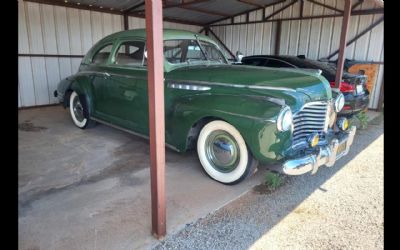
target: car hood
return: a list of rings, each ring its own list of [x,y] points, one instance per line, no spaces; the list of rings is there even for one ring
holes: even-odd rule
[[[181,80],[206,84],[213,85],[223,86],[240,89],[241,93],[246,94],[245,91],[286,99],[289,103],[289,105],[298,103],[299,99],[302,100],[302,103],[312,101],[327,100],[331,99],[332,95],[330,86],[327,80],[315,71],[296,69],[259,67],[255,66],[233,65],[200,65],[194,66],[182,67],[167,73],[165,77],[167,81],[176,80]]]

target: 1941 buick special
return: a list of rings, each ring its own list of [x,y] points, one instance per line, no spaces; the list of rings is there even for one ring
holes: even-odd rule
[[[231,184],[237,183],[253,173],[259,162],[263,164],[282,162],[282,172],[291,175],[298,175],[308,172],[315,173],[321,165],[332,166],[337,159],[347,154],[352,143],[356,129],[353,125],[349,128],[346,118],[337,119],[336,115],[344,106],[344,96],[336,93],[334,99],[329,83],[319,72],[296,69],[284,69],[230,65],[217,44],[207,36],[185,31],[165,29],[164,34],[164,44],[165,136],[167,146],[179,152],[197,149],[199,159],[206,173],[212,178],[222,183]],[[104,38],[94,45],[83,59],[77,73],[62,80],[54,94],[65,107],[69,107],[72,120],[77,127],[84,129],[93,126],[97,121],[145,137],[149,135],[146,54],[146,33],[143,28],[115,33]]]

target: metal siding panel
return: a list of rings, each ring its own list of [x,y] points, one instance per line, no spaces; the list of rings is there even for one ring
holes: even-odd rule
[[[27,8],[28,20],[28,32],[30,44],[30,49],[31,53],[35,53],[42,54],[44,53],[43,42],[43,38],[41,24],[40,15],[41,17],[40,11],[39,4],[31,2],[27,2],[26,4]]]
[[[263,29],[262,43],[261,54],[263,54],[267,55],[272,54],[271,47],[271,42],[274,38],[274,36],[272,34],[272,29],[273,23],[265,23]]]
[[[18,79],[18,107],[22,107],[21,97],[20,90],[20,82]]]
[[[60,81],[60,77],[59,66],[58,58],[51,58],[47,57],[49,58],[45,58],[48,87],[49,97],[50,95],[50,100],[49,102],[50,104],[59,102],[57,98],[53,96],[53,92],[57,89],[57,86]]]
[[[69,30],[70,47],[71,51],[70,53],[74,55],[78,55],[82,54],[82,47],[81,30],[80,32],[81,26],[79,18],[79,10],[71,8],[68,8],[67,11],[68,22]]]
[[[60,54],[70,54],[69,34],[68,30],[67,19],[66,8],[64,7],[55,6],[54,8],[55,12],[55,18],[56,36],[58,52]]]
[[[21,105],[22,107],[33,106],[36,104],[35,101],[35,87],[34,87],[30,57],[19,57],[18,60],[18,77],[20,85]]]
[[[226,45],[229,47],[234,54],[235,52],[232,47],[233,40],[232,38],[233,26],[225,26],[226,32]]]
[[[320,41],[318,58],[323,58],[328,56],[330,51],[331,44],[332,38],[333,20],[334,22],[333,18],[324,18],[322,22],[321,37]]]
[[[333,30],[331,40],[330,52],[328,53],[330,54],[339,49],[340,42],[340,38],[342,22],[343,21],[341,17],[337,17],[335,18],[334,19]],[[335,55],[335,56],[331,58],[331,60],[335,60],[337,57],[337,55]]]
[[[380,58],[381,53],[383,46],[383,40],[384,36],[383,35],[384,23],[382,22],[371,30],[370,40],[369,45],[367,57],[368,62],[369,61],[378,61]],[[383,15],[375,15],[374,18],[374,22],[382,16]]]
[[[41,7],[42,20],[43,32],[44,52],[47,54],[57,54],[57,46],[56,33],[54,15],[54,9],[52,5],[48,5],[44,4]]]
[[[359,16],[351,16],[350,18],[350,22],[348,32],[348,40],[349,40],[355,37],[357,33],[357,30],[359,22]],[[354,57],[355,44],[353,43],[346,47],[346,54],[345,58],[349,59],[353,59]]]
[[[280,45],[280,54],[285,55],[287,55],[288,54],[290,38],[291,34],[290,32],[291,28],[291,22],[289,21],[283,21],[282,24],[281,34]],[[290,18],[292,14],[292,6],[289,7],[284,10],[283,10],[281,18]]]
[[[247,27],[247,33],[246,50],[246,55],[253,55],[254,53],[254,42],[255,28],[255,24],[248,24]]]
[[[102,21],[103,35],[104,37],[113,33],[112,21],[112,17],[111,14],[107,13],[102,13]]]
[[[33,83],[35,87],[35,101],[36,105],[44,105],[49,104],[49,93],[46,74],[46,67],[44,58],[40,58],[34,57],[35,58],[31,58],[32,66],[33,79]]]
[[[102,19],[101,14],[102,13],[98,12],[91,11],[91,16],[92,34],[92,38],[93,44],[97,43],[100,39],[104,37],[103,33],[102,24]]]
[[[239,51],[243,53],[243,54],[247,56],[246,53],[246,46],[247,30],[247,25],[243,24],[245,25],[239,25],[240,29],[239,44]]]
[[[296,20],[294,21],[290,21],[291,23],[290,37],[288,54],[291,55],[297,55],[298,53],[298,47],[300,31],[300,23],[301,21]]]
[[[60,78],[63,79],[71,75],[72,75],[71,66],[71,59],[69,58],[59,58],[59,64]]]
[[[71,70],[73,75],[74,74],[78,72],[79,67],[82,60],[81,58],[71,58],[71,67],[72,65]]]
[[[80,10],[80,17],[81,25],[80,29],[81,33],[82,53],[82,54],[86,54],[92,46],[93,44],[92,35],[92,31],[91,20],[90,11],[84,10]]]
[[[318,53],[320,40],[321,28],[322,19],[312,19],[311,24],[309,47],[307,57],[311,59],[318,59]],[[323,11],[323,7],[314,4],[313,7],[312,15],[322,15]]]
[[[306,55],[308,54],[308,50],[310,38],[311,22],[311,20],[301,20],[300,25],[300,33],[299,37],[298,52],[296,52],[300,55]],[[306,16],[310,16],[312,12],[312,4],[306,1],[304,2],[304,6],[303,15]]]
[[[262,23],[260,24],[256,24],[255,27],[255,37],[254,50],[254,54],[261,54],[262,50],[263,40],[263,34],[264,28]]]
[[[29,44],[29,40],[28,35],[26,18],[25,7],[26,2],[20,1],[18,1],[18,53],[30,53]]]
[[[370,39],[370,33],[372,32],[367,32],[367,33],[360,37],[355,43],[355,54],[354,59],[357,60],[366,60],[368,52],[369,41]],[[373,20],[373,16],[369,15],[365,15],[367,16],[360,16],[360,21],[357,34],[361,33],[363,31],[371,24]]]
[[[123,30],[123,16],[121,15],[112,15],[113,31],[114,33],[119,31]]]
[[[239,46],[240,32],[240,27],[239,25],[236,25],[232,26],[232,28],[233,32],[232,33],[232,52],[235,53],[239,50]],[[236,19],[235,17],[235,21],[236,23]]]

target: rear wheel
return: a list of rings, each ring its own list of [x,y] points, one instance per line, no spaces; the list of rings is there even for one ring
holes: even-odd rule
[[[80,128],[83,129],[94,126],[96,122],[90,119],[91,118],[87,118],[86,119],[85,114],[89,113],[84,109],[87,108],[87,105],[83,105],[83,104],[78,95],[75,91],[73,91],[70,96],[69,103],[70,101],[70,105],[69,105],[71,117],[75,125]]]
[[[215,180],[225,184],[234,184],[238,183],[253,173],[257,165],[255,160],[248,149],[244,140],[238,130],[228,123],[224,121],[216,120],[205,125],[201,131],[197,143],[197,150],[200,162],[208,175]]]

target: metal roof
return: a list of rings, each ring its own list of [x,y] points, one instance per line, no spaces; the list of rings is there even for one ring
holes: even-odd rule
[[[290,0],[163,0],[163,14],[164,20],[168,21],[205,26],[218,21],[242,14],[278,3],[290,4]],[[116,14],[123,14],[131,16],[144,17],[144,12],[145,0],[28,0],[42,3],[87,9],[97,11],[108,12]],[[378,6],[383,7],[383,0],[367,0],[374,3]],[[326,1],[317,0],[309,1],[327,6]],[[359,4],[366,0],[358,0]]]

